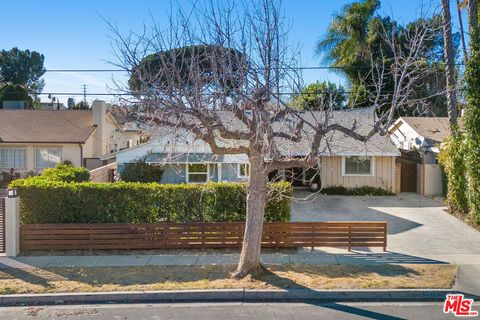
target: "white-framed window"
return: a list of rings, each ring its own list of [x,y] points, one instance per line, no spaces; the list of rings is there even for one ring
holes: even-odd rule
[[[208,164],[200,163],[193,163],[191,164],[187,164],[187,173],[186,175],[187,179],[187,183],[207,183],[209,180],[209,166]]]
[[[239,178],[248,178],[249,176],[249,164],[237,164],[237,174]]]
[[[35,151],[35,168],[38,169],[54,168],[57,164],[61,163],[61,150],[58,148],[36,148]]]
[[[0,169],[26,169],[26,148],[0,148]]]
[[[374,157],[362,156],[346,156],[342,158],[342,176],[374,176]]]

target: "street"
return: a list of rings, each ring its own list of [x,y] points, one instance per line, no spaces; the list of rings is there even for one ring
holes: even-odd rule
[[[452,314],[446,315],[442,313],[443,303],[331,303],[327,304],[289,303],[200,303],[192,304],[112,304],[69,306],[10,307],[0,308],[0,320],[49,319],[94,319],[103,320],[120,319],[124,320],[131,319],[139,320],[144,319],[220,319],[336,319],[454,319]],[[480,310],[480,304],[474,304],[473,310]]]

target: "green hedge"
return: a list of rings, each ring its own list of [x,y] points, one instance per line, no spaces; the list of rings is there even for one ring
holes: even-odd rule
[[[322,188],[320,192],[327,195],[356,195],[361,196],[359,195],[378,196],[391,196],[396,195],[392,192],[381,188],[367,186],[350,188],[345,187],[341,186],[333,186],[329,187]]]
[[[14,181],[10,186],[17,188],[21,201],[20,206],[21,220],[22,224],[37,223],[149,223],[166,221],[175,222],[222,222],[245,221],[246,203],[246,185],[238,183],[211,183],[203,185],[185,184],[168,184],[124,182],[112,183],[96,183],[90,182],[70,183],[33,177]],[[270,183],[270,197],[266,207],[265,222],[285,222],[290,220],[290,198],[292,190],[291,186],[288,182]]]
[[[89,181],[90,175],[89,170],[85,168],[80,168],[76,167],[66,164],[58,164],[55,168],[51,168],[43,170],[42,174],[38,176],[31,178],[38,180],[40,179],[44,180],[48,180],[68,182],[84,182]]]

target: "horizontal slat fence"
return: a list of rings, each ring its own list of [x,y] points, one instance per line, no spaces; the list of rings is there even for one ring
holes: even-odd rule
[[[1,193],[0,196],[0,253],[5,253],[6,245],[6,213],[5,202],[5,198],[1,197]]]
[[[236,248],[241,247],[244,233],[244,223],[157,223],[155,224],[30,224],[21,226],[21,252],[40,250],[123,250],[163,249],[224,248]],[[381,247],[386,251],[387,237],[387,222],[353,222],[301,222],[279,223],[265,223],[263,232],[262,247],[267,248],[324,247],[344,247],[350,249],[354,247]]]

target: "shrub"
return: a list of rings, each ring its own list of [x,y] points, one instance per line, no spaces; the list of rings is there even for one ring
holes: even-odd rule
[[[90,175],[88,169],[84,168],[73,167],[73,166],[66,164],[60,164],[53,168],[45,169],[42,174],[36,177],[33,177],[30,179],[43,180],[45,179],[53,181],[74,182],[84,182],[89,180]]]
[[[163,169],[158,166],[150,165],[145,162],[145,158],[142,158],[130,163],[125,164],[124,170],[121,174],[121,180],[128,182],[146,182],[144,183],[153,182],[160,182],[163,175]]]
[[[55,180],[28,178],[14,181],[10,187],[17,187],[20,200],[21,223],[25,224],[34,223],[152,223],[165,221],[174,222],[222,222],[245,221],[246,213],[246,184],[222,182],[202,185],[186,184],[167,184],[123,182],[111,183],[75,182],[71,183]],[[290,198],[292,190],[291,185],[286,182],[269,184],[270,192],[265,214],[265,222],[285,222],[290,220]]]
[[[349,188],[341,186],[332,186],[328,187],[322,188],[320,192],[327,195],[356,195],[361,196],[359,195],[378,196],[390,196],[395,195],[393,192],[380,188],[368,186]]]
[[[438,159],[447,177],[447,204],[451,212],[465,215],[468,211],[469,207],[468,198],[468,192],[466,172],[466,148],[463,134],[458,133],[455,135],[449,136],[444,142],[438,156]]]

